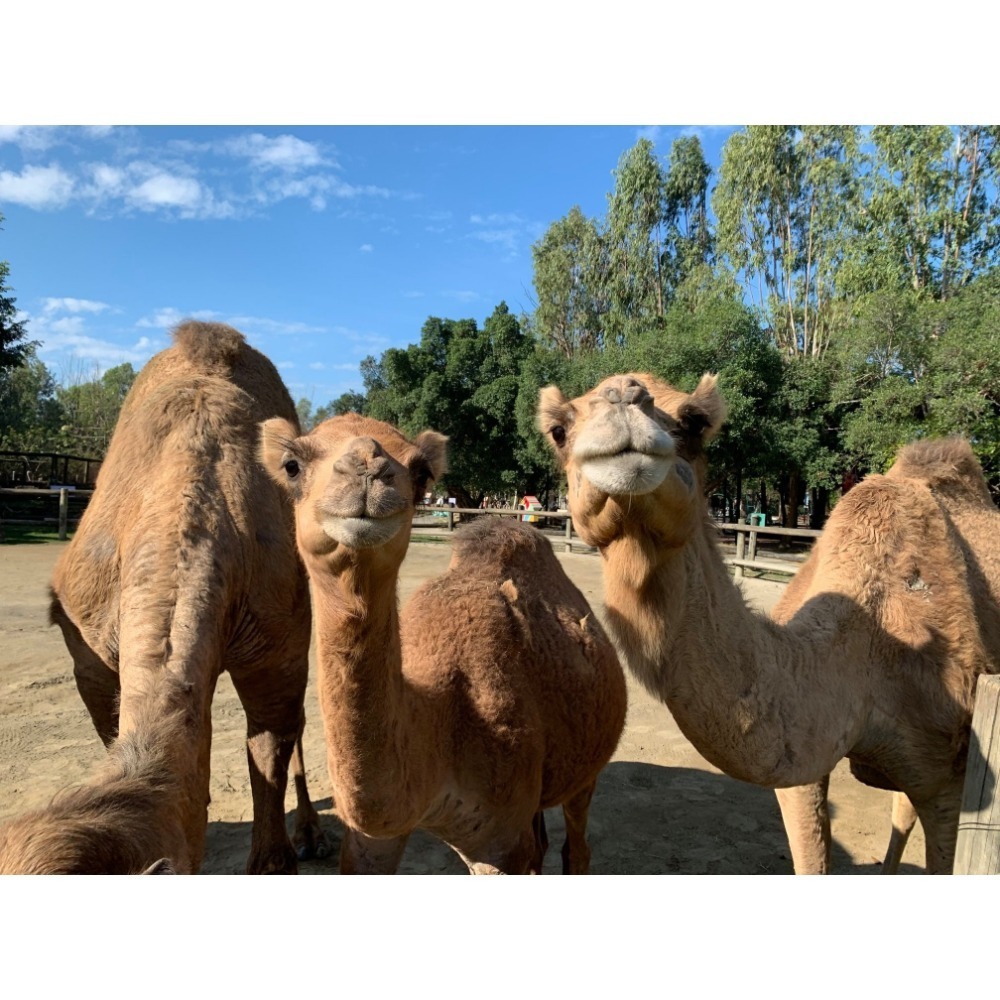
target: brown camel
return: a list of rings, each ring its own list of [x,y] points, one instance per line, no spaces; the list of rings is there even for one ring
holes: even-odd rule
[[[334,801],[346,828],[341,855],[342,873],[394,873],[411,832],[420,826],[451,845],[474,874],[539,872],[547,843],[542,810],[562,804],[566,824],[563,872],[586,873],[590,855],[585,836],[588,811],[598,774],[611,757],[624,725],[626,698],[624,676],[615,651],[583,597],[562,570],[547,541],[527,526],[486,520],[457,533],[449,572],[421,587],[398,616],[396,591],[399,569],[408,547],[413,513],[428,484],[445,470],[445,437],[428,430],[410,441],[388,424],[351,414],[328,420],[302,438],[283,420],[263,424],[262,460],[275,479],[286,484],[295,500],[298,545],[312,584],[321,703]]]
[[[721,557],[703,496],[706,467],[704,445],[720,428],[726,411],[713,376],[705,376],[692,394],[681,393],[646,373],[611,377],[577,400],[567,401],[555,386],[541,393],[539,421],[567,472],[570,509],[580,535],[603,552],[608,619],[632,672],[650,691],[665,701],[685,735],[710,762],[736,778],[779,790],[797,871],[818,860],[806,841],[824,825],[829,771],[846,755],[860,780],[907,795],[925,830],[928,872],[949,872],[952,866],[976,677],[1000,669],[1000,520],[970,447],[960,440],[921,442],[903,449],[888,475],[871,475],[839,502],[814,550],[771,620],[748,609]]]
[[[285,828],[284,801],[292,752],[298,797],[294,840],[301,857],[327,849],[303,780],[300,752],[310,633],[309,587],[295,548],[291,506],[256,461],[257,423],[275,415],[295,424],[295,408],[274,366],[229,326],[188,322],[175,330],[173,346],[149,360],[126,399],[89,507],[54,572],[51,619],[60,626],[73,659],[77,688],[110,755],[107,767],[91,784],[61,797],[50,808],[16,820],[0,834],[0,871],[128,873],[142,871],[166,857],[180,873],[197,872],[203,859],[208,804],[212,698],[219,673],[228,669],[247,716],[247,749],[253,800],[253,824],[248,873],[295,873],[297,856]]]

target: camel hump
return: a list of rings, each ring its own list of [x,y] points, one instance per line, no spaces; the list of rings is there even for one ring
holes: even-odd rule
[[[478,517],[469,524],[461,526],[455,533],[453,541],[453,561],[456,565],[466,562],[471,566],[498,566],[508,567],[524,560],[537,563],[544,560],[558,565],[549,542],[537,529],[519,522],[496,516]]]
[[[225,324],[188,320],[176,327],[173,333],[175,346],[194,364],[207,369],[232,368],[240,354],[246,347],[245,337],[236,329]]]
[[[926,484],[930,489],[954,499],[961,499],[992,504],[982,468],[968,441],[960,437],[945,438],[916,441],[901,448],[887,474],[888,478],[917,480]]]

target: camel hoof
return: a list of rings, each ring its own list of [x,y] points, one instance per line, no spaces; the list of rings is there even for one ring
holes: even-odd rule
[[[317,824],[312,824],[297,833],[294,839],[296,854],[299,861],[305,861],[315,859],[320,860],[328,858],[332,853],[332,847],[326,835]]]

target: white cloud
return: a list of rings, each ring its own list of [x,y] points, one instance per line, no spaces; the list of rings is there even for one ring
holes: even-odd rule
[[[130,190],[127,199],[142,209],[149,210],[166,206],[192,209],[200,203],[203,197],[201,185],[197,181],[190,178],[175,177],[162,172],[157,174]]]
[[[23,205],[36,209],[51,209],[63,207],[72,197],[75,180],[57,165],[53,164],[47,167],[27,165],[19,175],[10,171],[0,171],[0,203],[5,201]]]
[[[38,152],[49,148],[58,142],[58,131],[55,127],[15,126],[0,126],[0,144],[11,143],[17,145],[24,151]]]
[[[288,134],[268,138],[258,132],[228,140],[225,144],[227,151],[234,155],[246,157],[253,166],[262,169],[279,169],[287,171],[294,171],[324,165],[326,162],[315,145]]]
[[[222,321],[246,333],[256,333],[262,335],[280,334],[285,335],[296,335],[315,334],[325,332],[323,327],[313,326],[297,321],[283,321],[260,317],[244,316],[233,316]]]
[[[471,223],[479,225],[497,225],[520,224],[524,221],[517,213],[492,213],[485,216],[477,214],[473,214],[470,218]]]
[[[222,219],[248,217],[263,207],[288,199],[302,198],[316,211],[325,210],[332,199],[389,198],[394,193],[378,185],[350,183],[329,172],[338,166],[319,146],[290,134],[269,137],[256,132],[218,141],[173,140],[158,142],[127,128],[104,126],[61,128],[33,128],[0,126],[0,143],[16,143],[29,162],[20,173],[8,169],[0,174],[0,199],[38,209],[60,208],[71,202],[80,202],[88,213],[131,212],[155,213],[181,219]],[[32,155],[60,143],[73,149],[74,159],[66,164],[30,162]],[[79,148],[96,148],[96,142],[111,155],[109,161],[95,162],[79,155]],[[237,157],[239,164],[221,164],[219,157]]]
[[[654,126],[648,126],[638,129],[636,133],[637,140],[644,138],[650,141],[655,145],[660,139],[663,131],[662,126],[656,125]]]
[[[294,362],[288,361],[283,361],[277,362],[276,367],[281,370],[289,370],[295,368],[296,366]]]
[[[87,335],[81,331],[81,317],[71,317],[49,324],[41,324],[36,320],[33,326],[33,332],[41,341],[40,354],[63,353],[74,359],[94,362],[103,371],[110,367],[127,362],[139,368],[154,354],[165,347],[165,343],[145,337],[130,345],[117,344],[109,340]]]
[[[70,316],[52,320],[46,324],[46,331],[61,335],[70,336],[76,336],[83,332],[85,322],[83,316]]]
[[[55,298],[50,298],[43,299],[43,311],[48,314],[56,312],[87,313],[100,313],[110,308],[109,304],[88,300],[69,297]]]
[[[475,239],[490,244],[498,244],[502,246],[512,255],[517,254],[517,244],[518,235],[516,231],[512,229],[505,229],[501,230],[481,230],[475,231],[470,235]]]
[[[182,312],[173,307],[166,307],[158,310],[151,316],[140,318],[135,325],[140,328],[165,329],[171,329],[186,319],[196,319],[206,321],[216,320],[220,314],[211,310],[203,310],[191,312]]]
[[[404,291],[401,295],[405,298],[420,298],[425,297],[426,293],[422,291]]]
[[[479,293],[469,290],[458,290],[454,291],[448,291],[443,293],[445,297],[453,298],[461,302],[473,302],[480,299]]]
[[[373,245],[367,243],[360,245],[360,252],[365,253],[372,253],[374,249]]]
[[[310,369],[319,371],[326,370],[326,365],[322,362],[313,362],[308,365]]]

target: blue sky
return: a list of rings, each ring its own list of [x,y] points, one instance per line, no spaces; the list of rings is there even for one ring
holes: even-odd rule
[[[11,262],[10,284],[41,357],[60,381],[86,377],[125,360],[138,367],[169,342],[169,328],[184,316],[231,322],[278,365],[293,396],[321,405],[348,389],[361,389],[358,366],[363,356],[415,342],[428,315],[484,320],[502,299],[515,313],[533,309],[531,243],[576,203],[589,216],[603,216],[618,158],[643,135],[653,140],[659,155],[666,156],[673,140],[690,126],[578,126],[514,127],[0,127],[0,258]],[[716,166],[729,126],[697,128],[709,162]]]

